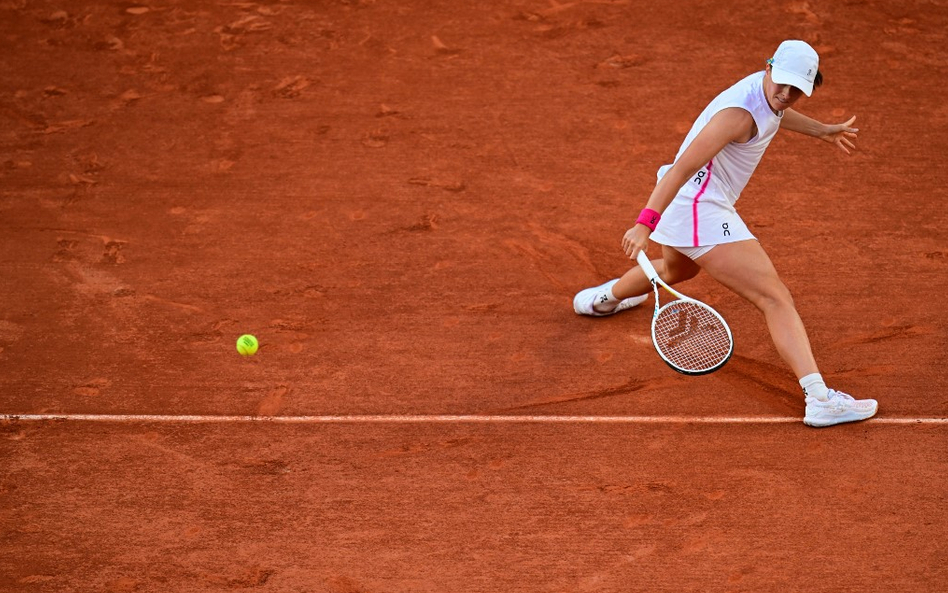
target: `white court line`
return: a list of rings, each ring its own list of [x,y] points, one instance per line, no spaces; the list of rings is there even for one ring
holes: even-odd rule
[[[570,416],[548,415],[333,415],[311,416],[157,415],[89,414],[1,414],[0,421],[14,422],[57,421],[131,423],[265,423],[310,424],[372,423],[383,424],[434,423],[573,423],[632,424],[763,424],[802,423],[802,417],[782,417],[650,416]],[[948,424],[948,418],[875,418],[865,421],[874,424]]]

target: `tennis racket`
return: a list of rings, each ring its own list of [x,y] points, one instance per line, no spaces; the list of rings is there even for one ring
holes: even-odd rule
[[[712,372],[722,367],[730,358],[733,352],[733,338],[729,327],[721,315],[708,305],[683,295],[673,289],[660,278],[643,250],[637,255],[637,261],[652,284],[655,294],[655,309],[651,329],[653,343],[661,358],[674,370],[687,375],[700,375]],[[659,284],[677,299],[661,306],[659,300]]]

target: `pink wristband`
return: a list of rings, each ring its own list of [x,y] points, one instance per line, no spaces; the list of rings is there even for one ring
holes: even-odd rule
[[[654,231],[662,216],[656,211],[647,208],[642,210],[636,221],[637,224],[642,224],[649,228],[652,231]]]

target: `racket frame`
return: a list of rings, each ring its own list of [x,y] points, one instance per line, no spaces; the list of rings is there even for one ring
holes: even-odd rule
[[[716,371],[729,361],[734,351],[734,340],[729,326],[721,315],[714,309],[705,303],[681,294],[666,283],[660,278],[647,256],[644,250],[638,253],[636,260],[651,283],[655,294],[655,307],[651,327],[652,341],[656,351],[665,363],[677,372],[691,376],[697,376],[707,374]],[[670,361],[659,347],[655,331],[657,317],[667,308],[673,306],[679,301],[692,303],[702,306],[712,313],[721,323],[727,333],[729,344],[728,354],[718,363],[712,367],[696,371],[682,368]],[[660,285],[677,299],[660,306],[658,286]]]

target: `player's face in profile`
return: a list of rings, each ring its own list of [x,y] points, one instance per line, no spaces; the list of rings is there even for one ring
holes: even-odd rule
[[[790,85],[779,85],[772,80],[771,73],[769,69],[764,81],[764,91],[771,109],[775,111],[782,111],[793,106],[803,95],[803,91]]]

